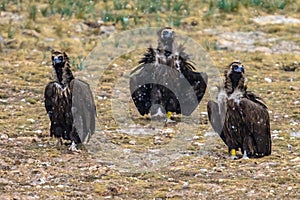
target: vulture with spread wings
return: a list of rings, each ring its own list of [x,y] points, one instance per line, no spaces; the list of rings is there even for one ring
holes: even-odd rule
[[[69,59],[66,53],[52,50],[52,63],[54,75],[54,80],[46,85],[44,93],[44,101],[46,110],[51,122],[50,131],[50,136],[55,136],[58,140],[58,145],[62,145],[62,139],[67,140],[71,140],[72,144],[69,150],[76,151],[76,145],[85,141],[95,132],[95,121],[96,109],[91,89],[87,83],[78,79],[74,78],[69,65]]]
[[[194,72],[195,68],[194,65],[187,54],[185,53],[182,45],[177,46],[174,42],[175,34],[173,29],[167,27],[158,31],[158,47],[154,48],[150,47],[140,61],[140,65],[131,72],[130,85],[131,96],[136,107],[141,115],[150,114],[153,116],[165,116],[166,113],[169,120],[173,113],[182,114],[188,116],[195,110],[204,95],[207,85],[207,74],[203,72]]]
[[[248,91],[245,82],[245,73],[243,65],[239,62],[232,62],[224,74],[224,83],[219,88],[219,90],[217,102],[209,101],[207,106],[208,112],[209,120],[213,128],[220,136],[224,142],[228,146],[229,154],[234,158],[236,158],[236,150],[241,149],[244,158],[253,157],[259,157],[266,156],[271,154],[271,143],[270,124],[270,120],[267,108],[264,102],[252,92]]]

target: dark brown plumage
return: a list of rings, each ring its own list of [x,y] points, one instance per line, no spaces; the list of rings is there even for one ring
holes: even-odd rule
[[[178,114],[189,115],[195,110],[205,93],[207,81],[207,74],[203,72],[195,72],[194,64],[190,61],[189,56],[185,53],[182,45],[178,46],[174,43],[175,35],[174,30],[167,27],[158,31],[158,44],[157,48],[149,48],[140,61],[140,65],[132,71],[130,81],[130,89],[133,100],[140,114],[144,115],[149,113],[153,116],[160,114],[169,114],[174,112]]]
[[[76,150],[76,144],[83,142],[93,134],[95,130],[95,106],[93,96],[89,86],[87,83],[75,78],[74,77],[71,71],[69,63],[69,58],[65,52],[56,51],[52,50],[52,61],[54,80],[46,85],[44,93],[44,101],[46,110],[51,122],[50,132],[50,136],[55,136],[58,140],[58,145],[61,145],[63,139],[72,141],[71,150]]]
[[[266,106],[262,100],[253,93],[247,90],[247,87],[245,83],[245,74],[243,65],[239,62],[232,62],[229,66],[227,70],[225,70],[224,77],[224,83],[219,87],[218,102],[209,101],[207,106],[208,112],[209,120],[213,128],[220,136],[224,142],[228,147],[229,152],[235,159],[237,150],[241,149],[244,158],[251,157],[259,157],[266,156],[271,154],[271,145],[270,122],[268,111]]]

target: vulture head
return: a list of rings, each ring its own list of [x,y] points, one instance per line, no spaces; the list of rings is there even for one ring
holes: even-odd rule
[[[225,85],[226,89],[229,94],[233,93],[236,88],[240,89],[244,89],[245,87],[244,82],[245,84],[245,71],[244,67],[241,62],[237,61],[236,61],[234,62],[233,62],[229,65],[227,70],[225,72]]]
[[[71,79],[73,79],[73,76],[68,63],[69,63],[69,59],[66,53],[64,52],[52,50],[51,52],[52,54],[51,61],[52,59],[52,64],[54,71],[54,75],[59,83],[66,85],[67,82],[70,82]]]
[[[52,63],[53,67],[57,68],[61,68],[64,67],[65,63],[69,61],[69,59],[66,53],[64,52],[52,50],[51,52],[52,54]]]
[[[173,43],[174,39],[175,33],[173,29],[168,27],[165,27],[158,31],[158,49],[160,49],[168,52],[172,52]]]

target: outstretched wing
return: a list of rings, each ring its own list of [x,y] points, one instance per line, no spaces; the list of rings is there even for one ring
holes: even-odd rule
[[[141,115],[149,113],[152,105],[155,104],[160,104],[168,111],[189,115],[193,112],[198,105],[204,95],[206,89],[207,77],[206,73],[199,73],[187,70],[181,73],[176,69],[162,64],[156,64],[148,63],[137,67],[138,70],[135,69],[133,74],[130,79],[130,87],[132,98],[137,108]]]
[[[92,92],[88,84],[85,82],[78,79],[73,79],[70,84],[70,86],[72,93],[72,109],[71,109],[73,117],[73,125],[76,129],[79,137],[80,137],[82,143],[89,140],[90,136],[95,132],[95,124],[96,108],[93,97]]]
[[[184,95],[182,98],[181,104],[187,105],[187,106],[183,111],[182,109],[182,114],[187,115],[189,115],[195,110],[202,99],[205,93],[207,86],[208,77],[206,73],[204,72],[195,72],[191,70],[186,70],[182,72],[182,73],[190,85],[189,86],[192,90],[185,88],[187,86],[184,84],[182,84],[183,88],[181,88],[181,92],[182,91]]]
[[[135,69],[134,69],[130,78],[130,89],[132,98],[136,107],[141,115],[143,115],[148,114],[152,105],[151,97],[151,93],[153,85],[153,81],[151,79],[152,70],[151,68],[153,67],[152,64],[141,64]]]
[[[242,98],[239,104],[239,110],[241,111],[243,120],[244,122],[245,129],[250,136],[253,144],[254,153],[255,154],[251,156],[266,156],[271,154],[271,143],[270,124],[270,120],[268,112],[264,104],[250,100],[252,99]]]

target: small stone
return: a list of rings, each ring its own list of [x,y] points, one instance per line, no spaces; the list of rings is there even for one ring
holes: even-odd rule
[[[174,182],[176,180],[173,178],[168,178],[168,182]]]
[[[35,120],[31,118],[26,120],[32,123],[36,122],[35,121]]]
[[[268,83],[271,83],[272,81],[272,79],[267,77],[263,79]]]
[[[8,135],[0,133],[0,139],[8,139],[9,138]]]
[[[203,168],[203,169],[198,170],[202,173],[207,173],[208,170]]]
[[[300,162],[300,157],[297,157],[291,160],[289,161],[294,162]]]
[[[40,34],[34,30],[24,29],[26,30],[23,30],[22,34],[25,35],[27,35],[35,38],[39,38],[40,36]]]
[[[36,130],[35,133],[40,134],[42,133],[42,130]]]
[[[296,132],[291,132],[290,135],[291,137],[300,138],[300,131]]]
[[[199,136],[195,135],[197,136],[193,136],[193,140],[197,140],[201,137]]]
[[[182,188],[185,189],[185,188],[189,188],[189,183],[187,182],[183,182]]]
[[[136,145],[136,141],[135,140],[131,140],[130,139],[129,144],[134,145]]]
[[[153,140],[153,143],[156,145],[161,144],[163,142],[159,136],[155,136]]]

